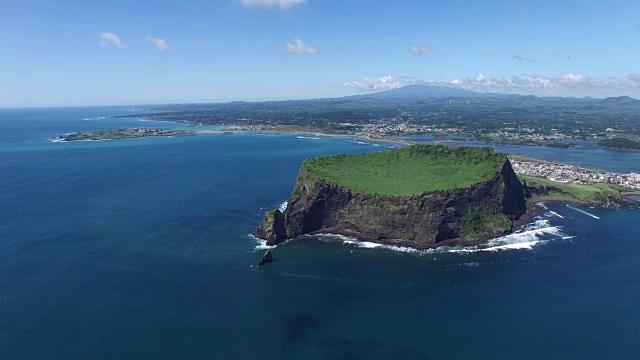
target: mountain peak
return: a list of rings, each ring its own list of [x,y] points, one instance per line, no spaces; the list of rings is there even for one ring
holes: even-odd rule
[[[628,96],[619,96],[617,97],[609,97],[604,99],[599,102],[601,104],[608,104],[615,105],[613,104],[622,105],[620,104],[627,105],[625,104],[632,105],[640,105],[640,100],[635,99]]]

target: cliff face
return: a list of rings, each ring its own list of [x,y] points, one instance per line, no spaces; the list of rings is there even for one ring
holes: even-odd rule
[[[266,240],[270,245],[305,234],[324,233],[342,234],[362,240],[424,249],[447,243],[473,243],[510,233],[513,229],[513,222],[526,212],[525,191],[506,157],[501,168],[492,179],[460,188],[427,192],[411,196],[387,196],[357,193],[314,175],[310,167],[303,165],[285,212],[277,210],[268,212],[263,223],[255,235]]]

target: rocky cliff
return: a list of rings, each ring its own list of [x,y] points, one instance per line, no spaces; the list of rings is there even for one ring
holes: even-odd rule
[[[383,156],[395,159],[385,167],[386,171],[393,171],[398,188],[402,187],[403,175],[416,179],[415,169],[408,170],[403,164],[424,164],[424,171],[442,171],[428,165],[443,160],[448,171],[456,175],[447,175],[453,181],[457,178],[464,178],[463,186],[449,186],[447,181],[434,187],[426,183],[423,188],[432,190],[417,192],[413,194],[391,195],[385,192],[361,191],[347,181],[343,181],[318,166],[324,159],[308,160],[302,165],[296,184],[285,211],[276,210],[268,212],[255,236],[266,240],[270,245],[305,234],[329,233],[347,235],[361,240],[423,249],[440,245],[456,243],[472,244],[509,233],[513,230],[513,221],[519,218],[526,212],[525,189],[518,179],[505,155],[487,148],[481,149],[448,148],[437,145],[418,145],[406,149],[385,151]],[[490,172],[472,176],[465,172],[469,169],[468,163],[476,168],[483,165]],[[348,166],[351,155],[342,155],[342,158],[330,159],[335,164]],[[368,161],[368,154],[363,158],[356,159],[358,164]],[[362,170],[352,165],[354,172]],[[372,176],[369,181],[381,181]],[[360,180],[365,183],[369,179],[365,177]],[[398,175],[397,171],[408,171]],[[434,178],[434,183],[442,179]]]

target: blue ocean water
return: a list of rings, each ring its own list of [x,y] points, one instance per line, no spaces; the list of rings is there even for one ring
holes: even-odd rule
[[[635,358],[640,350],[640,311],[635,304],[640,297],[639,209],[608,210],[578,208],[594,217],[561,204],[547,204],[549,210],[518,233],[472,249],[452,248],[426,252],[413,252],[355,244],[336,237],[303,238],[274,248],[276,261],[260,269],[254,266],[263,250],[249,235],[259,225],[265,209],[275,208],[288,198],[303,159],[329,154],[380,150],[391,145],[370,143],[342,137],[252,134],[221,134],[92,142],[55,143],[46,139],[73,131],[144,126],[170,127],[184,125],[102,118],[132,112],[128,108],[0,109],[0,359],[136,358],[385,359],[393,358],[436,359],[467,358],[522,359],[559,358]],[[610,166],[609,156],[637,167],[640,154],[598,150],[588,159],[596,169]],[[568,149],[543,149],[562,159]]]

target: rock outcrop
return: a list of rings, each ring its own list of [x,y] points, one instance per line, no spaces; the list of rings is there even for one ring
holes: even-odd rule
[[[260,266],[264,265],[273,261],[273,258],[271,250],[267,250],[266,252],[260,260],[259,259],[258,266]]]
[[[300,235],[326,233],[346,235],[361,240],[423,249],[445,244],[473,244],[513,232],[513,221],[519,219],[527,210],[524,188],[514,172],[506,155],[483,149],[493,172],[476,183],[472,181],[463,187],[421,192],[416,194],[400,196],[358,192],[319,175],[312,165],[315,160],[308,160],[302,165],[296,184],[285,211],[274,210],[267,213],[255,236],[266,240],[269,246]],[[428,147],[436,146],[437,154],[451,155],[448,151],[457,156],[467,152],[435,145],[419,145],[418,152],[430,153],[435,151]],[[417,151],[408,149],[392,151]],[[469,150],[470,154],[478,150]]]

